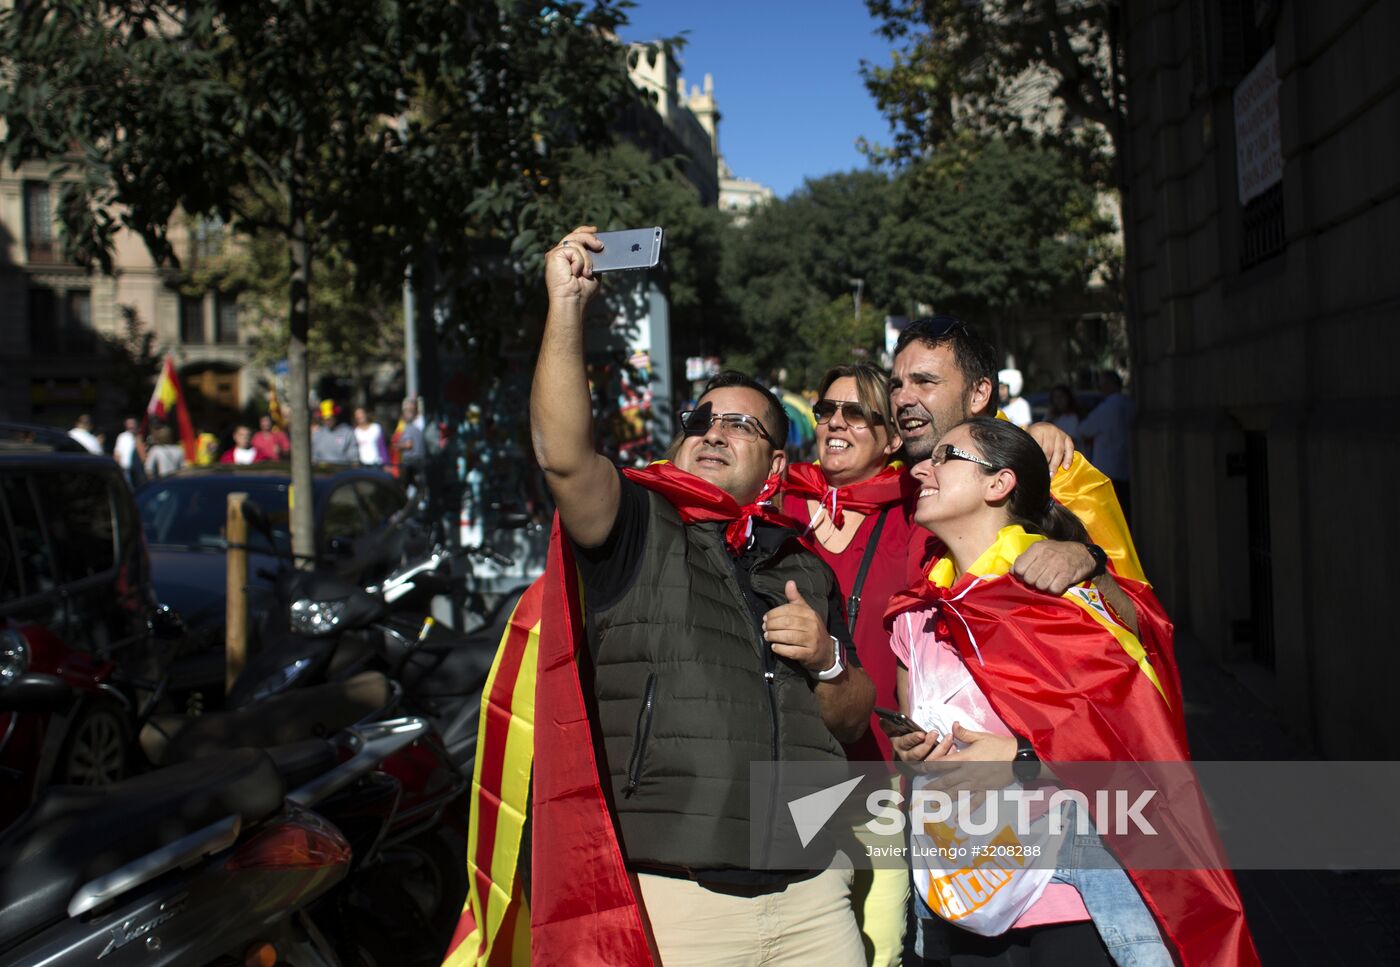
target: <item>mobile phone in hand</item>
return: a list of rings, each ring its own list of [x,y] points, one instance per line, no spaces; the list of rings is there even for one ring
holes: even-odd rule
[[[603,245],[603,250],[590,253],[593,273],[612,271],[632,270],[652,268],[658,264],[662,243],[663,231],[661,227],[646,228],[597,233],[597,238]]]
[[[927,731],[903,713],[882,707],[876,706],[874,711],[880,721],[887,726],[886,731],[887,735],[894,737]]]

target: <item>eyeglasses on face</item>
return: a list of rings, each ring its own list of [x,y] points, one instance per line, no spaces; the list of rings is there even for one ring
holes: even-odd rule
[[[944,444],[935,448],[930,457],[931,463],[935,466],[940,466],[951,460],[961,460],[971,462],[993,471],[998,469],[994,464],[976,455],[950,444]]]
[[[717,421],[726,436],[738,439],[755,440],[761,438],[765,440],[776,449],[781,448],[781,444],[774,440],[758,419],[747,414],[737,413],[712,413],[707,406],[699,409],[682,411],[679,416],[682,431],[685,436],[704,436]]]
[[[827,424],[839,409],[845,423],[855,426],[863,426],[882,425],[885,421],[881,414],[872,410],[862,403],[857,401],[822,399],[812,406],[812,410],[817,424]]]

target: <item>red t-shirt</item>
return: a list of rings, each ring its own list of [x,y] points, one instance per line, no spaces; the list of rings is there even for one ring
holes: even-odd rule
[[[850,629],[860,661],[876,687],[876,705],[897,710],[896,659],[883,624],[888,598],[911,585],[920,572],[932,535],[913,521],[913,503],[891,504],[861,591],[861,601],[854,628]],[[873,512],[862,520],[849,545],[840,553],[832,553],[814,540],[812,545],[835,574],[844,600],[848,601],[880,512]],[[892,750],[874,715],[867,734],[846,748],[848,758],[854,761],[892,760]],[[811,523],[807,499],[791,494],[783,495],[783,512],[804,525]]]

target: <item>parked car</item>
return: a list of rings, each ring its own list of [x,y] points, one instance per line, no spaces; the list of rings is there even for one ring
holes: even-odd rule
[[[0,796],[9,807],[26,805],[34,790],[51,782],[99,785],[122,779],[129,769],[134,729],[144,699],[152,696],[159,669],[151,632],[156,602],[149,583],[149,566],[132,495],[117,465],[110,458],[91,455],[60,431],[0,423],[0,657],[0,679],[10,680],[31,672],[55,674],[71,686],[72,693],[52,707],[0,712]]]
[[[172,671],[171,692],[177,695],[198,691],[204,697],[223,688],[223,644],[226,610],[227,496],[242,491],[259,507],[271,526],[271,539],[250,527],[248,578],[250,613],[268,604],[276,573],[291,560],[290,515],[291,479],[286,463],[262,463],[253,465],[192,468],[151,481],[136,491],[136,505],[151,559],[152,581],[161,602],[173,606],[182,616],[189,630],[189,645]],[[318,563],[353,581],[360,582],[377,569],[387,571],[395,562],[394,544],[407,531],[407,499],[400,485],[385,472],[364,468],[337,469],[318,467],[314,480],[315,545]],[[250,620],[250,638],[256,638],[257,622]],[[250,640],[250,650],[256,650],[256,640]]]

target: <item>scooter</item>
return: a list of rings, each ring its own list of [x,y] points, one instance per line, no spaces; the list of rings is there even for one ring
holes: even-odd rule
[[[403,964],[439,964],[452,932],[466,891],[464,818],[454,808],[469,781],[453,765],[431,724],[415,743],[402,747],[354,784],[319,803],[317,810],[343,832],[354,848],[354,862],[344,882],[317,904],[310,914],[347,959]],[[310,738],[396,713],[398,690],[381,672],[366,671],[341,681],[293,690],[270,698],[248,708],[193,717],[155,715],[141,734],[142,746],[149,760],[162,764],[197,760],[238,745],[289,750],[289,743],[317,744]],[[365,959],[364,950],[379,952]]]
[[[445,628],[431,619],[417,619],[424,597],[443,590],[446,571],[455,555],[483,553],[472,549],[452,552],[439,545],[396,570],[376,586],[360,587],[335,574],[322,571],[283,573],[277,583],[278,612],[268,613],[262,632],[263,649],[250,660],[227,697],[230,708],[249,708],[285,692],[330,681],[342,680],[367,669],[381,670],[401,687],[404,709],[428,718],[434,725],[453,763],[464,776],[469,776],[474,758],[482,690],[517,594],[506,596],[483,616],[483,623],[467,635]],[[408,620],[398,609],[411,600],[419,602]]]
[[[53,967],[94,963],[143,965],[271,963],[324,967],[338,963],[336,953],[305,912],[344,878],[352,863],[352,848],[341,831],[312,809],[375,770],[387,758],[422,738],[430,728],[423,719],[410,717],[355,726],[339,734],[335,743],[317,740],[264,750],[242,748],[207,756],[98,789],[59,787],[48,789],[0,839],[0,966]],[[32,707],[57,700],[67,685],[53,676],[31,673],[0,687],[0,707]]]

